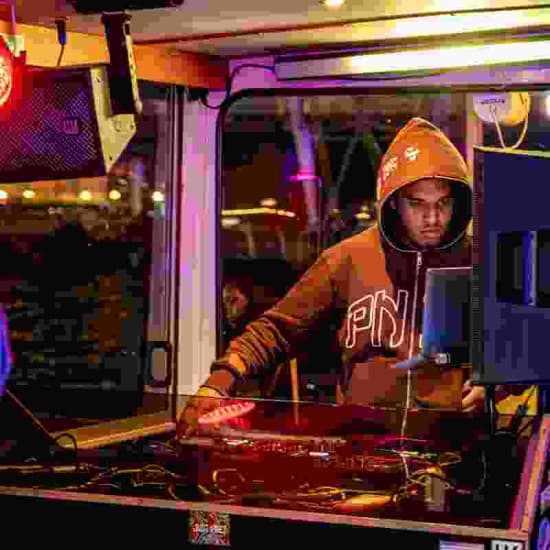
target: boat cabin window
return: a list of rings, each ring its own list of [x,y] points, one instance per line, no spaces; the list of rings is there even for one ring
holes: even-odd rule
[[[171,165],[170,106],[176,91],[172,87],[140,82],[143,113],[137,120],[137,131],[108,176],[56,181],[33,181],[0,185],[0,302],[5,309],[10,331],[13,364],[8,387],[52,432],[123,417],[167,410],[167,388],[162,386],[168,367],[164,343],[169,339],[171,309],[168,304],[173,272],[171,265],[174,183]]]
[[[422,92],[392,93],[381,90],[372,93],[341,92],[337,94],[267,95],[251,93],[235,100],[224,114],[222,128],[220,240],[222,317],[218,351],[222,352],[232,338],[240,334],[248,322],[276,303],[325,249],[372,226],[377,221],[376,178],[382,156],[400,128],[412,117],[421,117],[434,123],[448,136],[472,168],[474,146],[510,147],[516,145],[523,149],[548,151],[550,147],[550,93],[546,90],[515,94],[515,120],[504,121],[497,127],[481,108],[483,96],[465,92]],[[333,400],[334,396],[334,373],[338,371],[339,350],[333,348],[334,336],[327,337],[333,327],[324,327],[318,334],[312,335],[299,352],[297,360],[302,398]],[[253,381],[247,391],[289,398],[287,379],[278,390]]]

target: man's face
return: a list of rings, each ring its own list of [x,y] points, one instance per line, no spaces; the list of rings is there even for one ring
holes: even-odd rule
[[[245,295],[236,285],[230,284],[226,284],[223,288],[223,304],[226,317],[229,323],[234,326],[238,323],[239,319],[244,315],[248,306],[248,299]]]
[[[425,178],[417,181],[398,191],[396,205],[410,241],[415,245],[423,249],[428,248],[436,248],[440,245],[452,217],[453,203],[450,183],[436,178]]]

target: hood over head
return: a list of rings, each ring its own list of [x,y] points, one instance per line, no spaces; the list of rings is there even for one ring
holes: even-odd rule
[[[449,181],[452,185],[452,193],[454,200],[453,213],[447,234],[439,248],[447,248],[462,237],[471,218],[472,196],[467,166],[461,154],[443,132],[429,122],[416,116],[410,120],[397,134],[382,159],[377,178],[377,192],[379,224],[382,237],[395,248],[402,250],[411,250],[399,239],[398,232],[399,212],[391,208],[389,198],[405,186],[425,178],[435,178]]]

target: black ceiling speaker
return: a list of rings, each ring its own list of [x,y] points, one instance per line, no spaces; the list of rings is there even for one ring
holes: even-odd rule
[[[4,110],[0,107],[0,182],[7,183],[100,176],[106,174],[122,153],[136,130],[135,116],[131,114],[112,115],[107,70],[106,66],[65,70],[31,69],[25,71],[17,103]]]
[[[111,64],[93,66],[56,69],[27,68],[21,63],[15,65],[12,91],[8,101],[0,106],[0,183],[12,183],[99,176],[106,175],[125,149],[136,130],[136,115],[140,115],[142,107],[139,95],[128,20],[130,16],[124,13],[103,14]]]
[[[144,10],[166,8],[171,8],[181,6],[185,0],[69,0],[70,3],[78,13],[85,14],[95,14],[107,12],[116,12],[128,10]]]

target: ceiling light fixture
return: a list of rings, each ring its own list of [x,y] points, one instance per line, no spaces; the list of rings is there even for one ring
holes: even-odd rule
[[[338,9],[342,7],[345,2],[345,0],[322,0],[322,4],[329,9]]]
[[[336,56],[313,59],[281,59],[276,62],[277,79],[284,80],[311,78],[328,78],[352,76],[363,76],[414,72],[439,69],[455,69],[505,64],[550,61],[550,40],[545,39],[532,40],[503,41],[496,43],[485,43],[474,45],[457,45],[435,48],[413,49],[405,49],[390,52],[357,54],[345,56]]]

